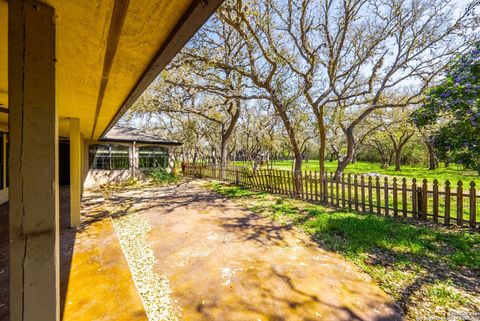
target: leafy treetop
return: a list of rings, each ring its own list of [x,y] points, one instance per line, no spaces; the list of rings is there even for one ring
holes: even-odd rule
[[[453,161],[464,163],[466,167],[480,172],[480,55],[480,43],[477,43],[474,49],[454,60],[447,69],[445,79],[438,85],[429,90],[425,98],[424,104],[412,115],[412,121],[420,128],[436,124],[440,126],[434,137],[434,143],[437,150],[444,155],[449,155]]]

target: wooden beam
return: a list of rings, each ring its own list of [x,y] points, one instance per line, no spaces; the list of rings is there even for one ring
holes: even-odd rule
[[[140,96],[151,83],[191,38],[203,25],[214,12],[221,4],[224,0],[194,0],[180,20],[174,28],[165,42],[156,54],[127,97],[121,106],[119,110],[112,119],[107,127],[100,137],[103,138],[106,134],[125,113]]]
[[[91,140],[93,140],[99,115],[101,110],[106,89],[108,82],[111,69],[118,45],[127,13],[129,4],[129,0],[115,0],[108,36],[103,68],[97,100],[96,110],[95,110],[93,127],[92,129]]]

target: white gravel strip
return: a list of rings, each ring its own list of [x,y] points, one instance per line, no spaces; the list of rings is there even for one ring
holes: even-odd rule
[[[161,276],[154,272],[154,268],[156,261],[153,251],[146,243],[145,236],[152,227],[141,216],[136,213],[128,214],[123,213],[120,209],[106,202],[112,215],[116,232],[118,236],[129,266],[136,286],[140,294],[145,309],[150,321],[171,321],[178,320],[174,313],[172,307],[171,292],[168,279],[165,275]],[[122,213],[121,215],[114,213]]]

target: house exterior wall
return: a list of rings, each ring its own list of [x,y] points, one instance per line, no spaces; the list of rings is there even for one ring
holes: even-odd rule
[[[134,142],[130,143],[112,143],[129,147],[129,169],[121,170],[90,169],[89,158],[89,146],[97,144],[102,144],[106,145],[111,143],[105,142],[99,142],[85,141],[83,151],[83,187],[88,188],[113,183],[125,182],[131,179],[137,180],[146,178],[139,167],[139,153],[138,151],[139,147],[148,146],[159,146],[168,148],[169,163],[167,170],[171,173],[173,170],[174,163],[172,160],[172,146],[156,144],[138,144]]]

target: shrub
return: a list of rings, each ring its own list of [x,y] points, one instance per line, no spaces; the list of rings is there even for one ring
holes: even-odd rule
[[[163,168],[154,168],[152,169],[144,170],[145,175],[156,183],[165,184],[173,183],[177,182],[181,179],[180,178],[171,173],[167,172],[167,170]]]

